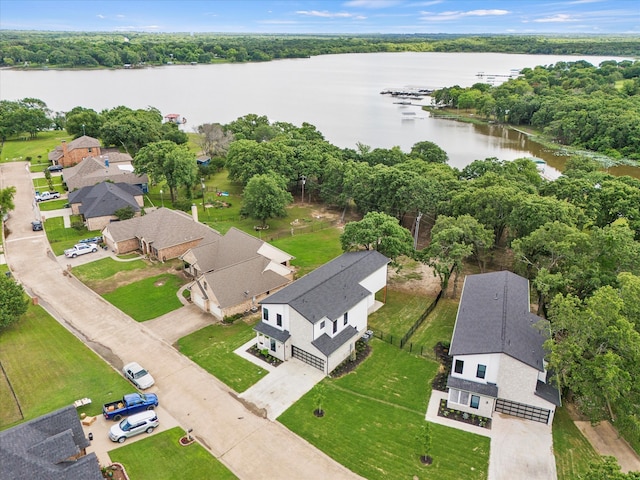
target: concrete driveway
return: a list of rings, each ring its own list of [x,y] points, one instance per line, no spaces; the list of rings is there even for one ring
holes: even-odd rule
[[[164,409],[185,429],[193,428],[194,437],[240,479],[304,478],[308,480],[347,479],[361,478],[279,424],[255,415],[236,398],[233,391],[174,349],[171,345],[143,323],[136,322],[97,295],[72,276],[63,274],[64,268],[48,253],[49,247],[43,232],[31,232],[33,187],[26,163],[0,164],[0,185],[15,185],[17,190],[14,200],[16,208],[7,226],[11,232],[5,243],[5,253],[10,269],[29,294],[38,297],[41,305],[56,319],[116,368],[132,357],[152,369],[156,382],[157,392]]]

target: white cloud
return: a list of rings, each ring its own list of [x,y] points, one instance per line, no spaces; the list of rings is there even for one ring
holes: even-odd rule
[[[306,16],[318,17],[323,18],[354,18],[358,19],[367,18],[360,16],[345,12],[333,12],[323,11],[311,10],[309,11],[297,11],[296,14]]]
[[[394,6],[400,3],[398,0],[349,0],[344,3],[344,6],[348,7],[371,8],[385,8]]]
[[[557,14],[552,16],[533,20],[533,22],[538,23],[561,23],[574,22],[578,20],[566,14]]]
[[[105,15],[99,14],[96,16],[101,19],[105,19],[107,17],[103,16]]]
[[[467,17],[503,16],[511,13],[507,10],[491,9],[484,9],[482,10],[460,11],[447,11],[435,14],[430,12],[421,12],[422,18],[420,19],[427,21],[449,21]]]

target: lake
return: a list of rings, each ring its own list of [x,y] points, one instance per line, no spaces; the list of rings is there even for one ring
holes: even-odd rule
[[[188,131],[203,123],[227,123],[249,113],[267,116],[271,121],[289,122],[299,126],[304,122],[315,125],[329,142],[343,148],[354,148],[360,143],[376,148],[400,147],[406,152],[418,141],[432,141],[448,152],[450,165],[461,168],[474,160],[495,157],[506,160],[529,156],[542,157],[551,166],[561,168],[564,160],[532,142],[524,134],[498,126],[482,126],[431,117],[419,107],[430,102],[429,97],[411,102],[419,105],[402,105],[398,98],[380,94],[386,89],[435,88],[457,85],[466,87],[480,81],[477,75],[482,72],[497,84],[507,79],[512,70],[583,59],[595,65],[607,59],[624,60],[619,57],[525,55],[485,53],[371,53],[317,56],[306,59],[291,59],[260,63],[204,65],[176,65],[137,69],[97,70],[0,70],[0,98],[11,100],[32,97],[42,99],[52,111],[68,111],[76,106],[101,110],[123,105],[133,108],[156,107],[164,114],[177,113],[188,119],[184,129]]]

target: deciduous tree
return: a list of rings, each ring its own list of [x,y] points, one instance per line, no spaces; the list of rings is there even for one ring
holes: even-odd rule
[[[27,311],[28,305],[28,300],[25,296],[23,287],[17,283],[11,278],[3,274],[0,277],[0,328],[4,328],[19,320],[20,317]]]
[[[274,174],[263,174],[252,177],[248,182],[243,193],[243,201],[242,214],[261,221],[263,227],[267,225],[267,220],[276,217],[282,217],[286,216],[286,206],[294,200],[291,195],[286,189],[286,181],[281,177]]]

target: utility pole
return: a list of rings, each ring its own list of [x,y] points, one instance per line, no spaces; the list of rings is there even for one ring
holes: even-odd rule
[[[304,189],[306,181],[306,177],[305,175],[301,175],[300,177],[302,184],[302,189],[301,202],[304,203]]]
[[[418,216],[416,217],[414,235],[414,250],[417,250],[417,246],[419,234],[419,228],[422,215],[422,212],[418,212]]]

